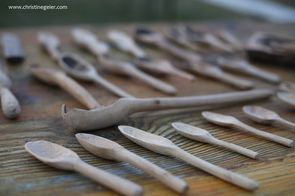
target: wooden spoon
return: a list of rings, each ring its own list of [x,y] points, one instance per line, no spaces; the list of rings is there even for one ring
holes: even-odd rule
[[[243,50],[243,45],[237,38],[237,37],[228,31],[223,29],[224,30],[220,30],[215,33],[217,36],[217,37],[221,39],[227,43],[233,48],[236,50],[241,51]]]
[[[137,59],[134,60],[134,64],[143,69],[152,73],[164,75],[172,75],[181,77],[185,79],[192,80],[194,79],[194,76],[178,69],[173,66],[170,62],[166,60],[160,59],[153,60],[153,59],[147,57],[145,53],[135,42],[130,36],[123,32],[119,31],[111,31],[108,33],[108,37],[117,48],[122,51],[125,52],[129,53]]]
[[[276,113],[273,111],[266,109],[262,107],[256,106],[244,106],[243,109],[244,113],[251,119],[256,122],[263,124],[272,124],[277,123],[280,125],[282,125],[291,128],[295,131],[295,123],[290,122],[282,118]]]
[[[86,30],[82,29],[75,29],[72,31],[72,35],[76,43],[87,49],[95,55],[96,55],[98,60],[101,64],[104,69],[113,73],[117,73],[129,76],[140,80],[144,82],[154,88],[168,94],[175,94],[176,90],[173,86],[155,78],[138,69],[134,64],[128,62],[112,59],[107,55],[109,52],[109,48],[105,47],[105,43],[98,40],[94,34]]]
[[[58,169],[75,171],[83,175],[88,177],[96,182],[114,190],[124,195],[133,195],[131,196],[143,195],[143,191],[140,186],[130,181],[120,177],[104,171],[88,164],[81,160],[77,154],[71,150],[57,144],[46,141],[40,140],[41,141],[27,142],[25,146],[26,151],[42,162]]]
[[[66,75],[64,72],[53,69],[36,66],[33,66],[31,69],[32,74],[39,79],[44,82],[53,85],[57,85],[61,87],[62,89],[66,91],[78,100],[89,109],[93,109],[98,107],[100,106],[88,91],[75,81]]]
[[[293,108],[295,108],[295,93],[285,92],[279,92],[278,91],[277,96],[280,100],[288,105]]]
[[[207,131],[206,130],[183,123],[179,122],[173,122],[172,125],[177,131],[177,132],[185,137],[201,142],[207,143],[219,146],[241,154],[251,158],[255,159],[258,157],[258,153],[253,151],[234,144],[223,141],[218,139],[213,136]]]
[[[199,158],[192,155],[181,149],[169,140],[163,137],[149,133],[133,127],[127,126],[120,126],[118,127],[122,134],[132,141],[141,146],[157,153],[178,158],[196,167],[205,171],[226,181],[245,189],[250,190],[254,190],[258,188],[258,183],[248,178],[241,175],[222,168],[218,166],[212,164]]]
[[[188,188],[186,183],[182,180],[175,177],[170,173],[145,159],[129,151],[119,144],[107,139],[97,136],[89,134],[85,134],[79,133],[81,134],[76,134],[76,138],[83,147],[90,152],[100,157],[107,159],[127,162],[143,170],[147,173],[156,178],[169,187],[178,192],[181,193],[185,192]]]
[[[252,65],[248,62],[242,59],[231,59],[223,57],[218,57],[217,60],[218,65],[225,69],[234,71],[247,74],[264,80],[273,83],[279,83],[281,80],[279,76],[275,74],[265,71],[256,67]]]
[[[229,84],[240,89],[249,89],[254,87],[254,83],[250,81],[241,79],[233,75],[226,73],[221,69],[217,66],[214,66],[210,64],[202,62],[202,57],[196,53],[181,49],[169,43],[162,35],[149,30],[150,29],[137,29],[136,34],[136,38],[140,41],[145,43],[154,45],[187,62],[188,62],[188,66],[185,68],[195,73]]]
[[[226,115],[210,112],[202,112],[202,116],[207,120],[212,123],[222,126],[228,127],[235,128],[247,133],[251,133],[252,134],[271,141],[290,147],[294,147],[294,141],[286,138],[282,137],[266,132],[259,130],[244,123],[240,121],[236,118],[232,116]]]
[[[191,107],[205,106],[207,105],[218,106],[226,104],[231,104],[240,102],[260,99],[270,97],[273,93],[271,90],[261,89],[259,90],[255,90],[238,92],[209,95],[190,97],[164,98],[121,98],[116,102],[111,105],[103,107],[98,108],[94,110],[89,111],[78,109],[67,111],[65,105],[63,105],[62,110],[62,116],[65,123],[75,131],[97,130],[98,129],[103,128],[114,125],[124,120],[130,115],[135,113],[153,110],[168,109]]]
[[[4,116],[10,119],[14,119],[14,118],[18,117],[21,112],[21,107],[18,101],[10,89],[12,85],[12,83],[4,68],[2,64],[0,64],[0,94],[2,113],[3,111]]]

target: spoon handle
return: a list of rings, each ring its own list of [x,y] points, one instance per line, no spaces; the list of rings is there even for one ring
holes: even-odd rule
[[[168,73],[175,76],[183,78],[189,80],[194,80],[196,77],[195,76],[191,74],[181,70],[172,66],[170,68],[166,70],[167,72]]]
[[[199,158],[192,155],[181,149],[178,147],[171,151],[173,156],[174,156],[198,168],[207,172],[224,180],[228,182],[248,190],[254,190],[258,188],[258,183],[246,177],[220,167],[212,164]]]
[[[111,92],[119,96],[120,97],[135,97],[126,92],[122,89],[108,81],[98,75],[97,75],[93,78],[94,82],[95,82],[100,85],[107,89]]]
[[[62,88],[78,100],[89,109],[93,109],[98,107],[100,106],[90,93],[88,91],[75,81],[63,73],[60,73],[56,75],[57,82],[61,88]]]
[[[295,131],[295,123],[293,123],[284,119],[280,118],[276,121],[282,125],[292,129]]]
[[[143,191],[142,187],[128,180],[112,174],[104,171],[88,164],[84,162],[81,160],[74,162],[74,170],[105,186],[114,190],[124,195],[128,195],[133,196],[142,195]]]
[[[7,118],[11,119],[15,118],[21,113],[21,109],[20,105],[18,101],[11,91],[7,88],[3,87],[0,87],[1,101],[1,106],[3,113]]]
[[[167,171],[163,169],[143,158],[127,150],[123,150],[122,152],[121,150],[119,155],[123,161],[125,161],[141,169],[152,176],[156,178],[163,183],[172,189],[180,193],[182,193],[186,191],[188,187],[187,186],[186,182],[178,178],[177,178]]]
[[[284,145],[288,147],[293,147],[294,145],[294,141],[283,137],[263,131],[257,129],[247,125],[241,122],[240,122],[233,127],[235,127],[245,132],[247,132],[265,139],[278,143]]]
[[[129,75],[138,79],[148,84],[154,88],[161,91],[166,93],[169,94],[175,94],[177,90],[173,86],[155,78],[147,74],[136,68],[130,68],[128,73]]]
[[[230,143],[217,139],[213,139],[213,141],[211,138],[211,143],[225,148],[235,152],[237,152],[248,157],[255,159],[257,158],[258,154],[257,152],[250,150],[246,148],[242,147],[241,146]]]

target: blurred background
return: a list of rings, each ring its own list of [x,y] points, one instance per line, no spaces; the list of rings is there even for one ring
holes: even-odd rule
[[[128,22],[166,22],[189,21],[212,20],[236,20],[240,19],[247,20],[259,20],[283,23],[295,23],[295,0],[57,0],[53,1],[19,0],[0,0],[0,27],[10,27],[59,25],[82,24],[102,24]],[[41,6],[46,5],[63,6],[67,8],[59,10],[23,9],[18,9],[8,6],[24,6],[26,5],[36,5]]]

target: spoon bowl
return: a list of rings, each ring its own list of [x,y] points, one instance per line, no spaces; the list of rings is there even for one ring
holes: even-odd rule
[[[278,94],[277,92],[277,97],[282,101],[293,108],[295,108],[295,93],[283,92],[279,92]]]
[[[74,152],[62,146],[49,142],[41,140],[40,141],[30,142],[29,142],[25,144],[25,148],[28,152],[39,160],[53,167],[60,169],[69,170],[73,170],[73,166],[72,161],[74,161],[79,160],[79,159],[78,155]]]
[[[207,131],[203,129],[189,125],[184,123],[178,122],[173,122],[172,125],[177,131],[180,134],[186,137],[195,139],[195,140],[203,142],[207,142],[210,139],[214,137]]]
[[[247,116],[248,117],[254,121],[263,124],[270,124],[272,123],[279,118],[278,114],[270,110],[266,109],[262,107],[256,106],[244,106],[243,109],[244,112]]]
[[[221,126],[230,126],[236,124],[238,122],[237,119],[231,116],[221,114],[210,112],[202,112],[202,116],[207,120],[212,123],[217,124]]]

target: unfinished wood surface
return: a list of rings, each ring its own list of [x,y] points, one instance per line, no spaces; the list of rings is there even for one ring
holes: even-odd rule
[[[38,32],[43,31],[56,33],[60,38],[65,50],[77,53],[96,65],[100,69],[94,57],[77,47],[72,41],[69,35],[72,27],[61,27],[35,29],[2,29],[0,33],[7,31],[15,33],[21,37],[23,44],[28,55],[28,59],[20,66],[8,66],[14,85],[12,89],[22,106],[22,113],[16,121],[11,121],[0,115],[0,195],[92,195],[115,195],[116,193],[110,191],[81,175],[71,172],[60,171],[43,164],[24,151],[25,142],[43,139],[60,144],[76,152],[82,160],[99,168],[126,178],[144,186],[146,195],[175,195],[175,193],[152,177],[126,163],[105,160],[88,153],[76,140],[74,134],[64,126],[60,117],[60,106],[65,102],[69,108],[77,107],[84,108],[75,99],[59,88],[42,84],[30,74],[30,64],[37,63],[45,67],[58,68],[56,64],[41,51],[36,38]],[[129,118],[123,123],[166,137],[188,152],[209,162],[247,176],[259,182],[260,188],[254,192],[250,193],[224,182],[181,161],[154,153],[138,146],[127,139],[115,127],[99,130],[91,133],[115,141],[129,150],[164,168],[174,175],[184,178],[188,182],[190,189],[187,195],[294,195],[295,189],[295,150],[290,148],[231,129],[219,127],[205,121],[201,116],[201,109],[189,112],[169,114],[162,112],[157,112]],[[179,121],[203,128],[219,139],[239,145],[257,152],[261,155],[262,160],[257,161],[227,150],[207,144],[196,142],[177,134],[170,124],[175,121]],[[162,80],[175,86],[178,91],[177,96],[201,95],[234,91],[230,86],[199,76],[196,80],[189,82],[176,77],[167,77]],[[295,27],[290,25],[273,25],[244,23],[240,25],[236,23],[213,23],[211,24],[195,24],[195,28],[205,27],[211,30],[216,30],[226,26],[233,29],[244,43],[249,35],[256,30],[276,33],[295,37]],[[107,79],[137,97],[145,97],[168,96],[160,92],[152,89],[140,82],[130,78],[99,72]],[[212,110],[216,112],[232,115],[252,126],[271,133],[294,140],[295,134],[285,128],[277,126],[260,125],[248,119],[242,111],[243,104]],[[250,103],[264,107],[279,113],[281,118],[295,122],[295,111],[274,97],[270,100],[266,100]],[[113,103],[118,98],[106,90],[94,84],[80,82],[103,106]],[[115,25],[103,28],[89,27],[92,31],[97,33],[101,39],[105,39],[108,31],[112,29],[121,30],[131,34],[133,25]],[[273,66],[259,65],[259,67],[281,76],[283,80],[289,80],[295,82],[294,71]],[[173,62],[177,62],[165,53],[159,50],[143,47],[147,55],[160,58],[167,58]],[[113,57],[128,60],[130,56],[123,55],[116,50],[112,50]],[[258,79],[253,79],[258,87],[270,87],[273,86]],[[170,25],[160,24],[153,28],[162,31]],[[238,75],[248,80],[253,78],[243,75]]]

